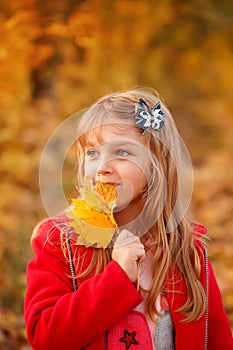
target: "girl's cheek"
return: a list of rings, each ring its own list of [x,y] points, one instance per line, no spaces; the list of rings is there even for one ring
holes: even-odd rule
[[[91,177],[93,179],[95,178],[97,171],[97,167],[93,164],[88,163],[90,162],[85,162],[84,167],[84,175],[87,177]]]

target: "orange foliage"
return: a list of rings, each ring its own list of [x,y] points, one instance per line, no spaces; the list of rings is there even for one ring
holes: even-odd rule
[[[157,89],[173,112],[176,122],[193,159],[195,179],[192,205],[195,218],[210,227],[209,234],[212,239],[210,253],[223,294],[224,303],[233,326],[233,291],[232,270],[233,266],[232,231],[233,224],[232,205],[232,161],[233,141],[232,134],[233,118],[232,90],[233,82],[232,24],[233,2],[225,0],[174,1],[130,0],[39,1],[31,0],[5,0],[1,2],[0,29],[1,36],[0,53],[0,150],[1,154],[0,169],[1,181],[0,196],[0,261],[1,265],[0,290],[1,303],[5,309],[12,308],[15,312],[22,313],[22,303],[25,287],[25,266],[32,254],[29,243],[32,227],[46,215],[39,196],[38,171],[42,150],[53,129],[66,117],[86,106],[105,93],[135,85],[151,86]],[[68,192],[74,190],[68,186],[73,178],[73,158],[67,158],[64,167],[65,181]]]

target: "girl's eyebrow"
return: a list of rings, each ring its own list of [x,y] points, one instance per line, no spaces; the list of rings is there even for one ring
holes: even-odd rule
[[[128,147],[128,146],[137,148],[140,147],[140,144],[133,142],[132,142],[128,140],[124,141],[120,140],[122,141],[118,141],[114,142],[113,140],[113,144],[116,144],[118,148],[119,147]]]
[[[105,142],[94,142],[88,141],[85,146],[85,148],[101,146],[101,145],[108,144],[108,143],[114,146],[121,147],[128,147],[140,148],[141,144],[138,142],[131,141],[126,139],[127,140],[113,140],[115,139]]]
[[[85,148],[94,147],[100,143],[88,141],[85,145]]]

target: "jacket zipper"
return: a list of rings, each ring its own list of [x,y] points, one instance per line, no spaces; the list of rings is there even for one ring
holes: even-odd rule
[[[71,273],[73,286],[74,291],[77,291],[78,287],[77,282],[75,271],[72,252],[70,241],[70,236],[68,231],[67,230],[65,231],[66,243],[67,249],[69,262],[70,266]]]
[[[209,314],[209,277],[208,260],[208,255],[207,250],[204,246],[204,259],[205,265],[206,283],[206,312],[205,333],[205,337],[204,350],[207,350],[208,348],[208,332]]]

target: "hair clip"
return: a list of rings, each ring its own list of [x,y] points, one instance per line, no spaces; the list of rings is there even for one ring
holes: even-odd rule
[[[160,101],[151,109],[146,102],[142,99],[139,100],[140,107],[138,107],[135,118],[136,120],[136,125],[140,126],[142,130],[142,134],[143,136],[147,128],[152,127],[152,129],[159,131],[163,126],[165,122],[164,118],[164,114],[162,110],[161,109],[161,105]]]

